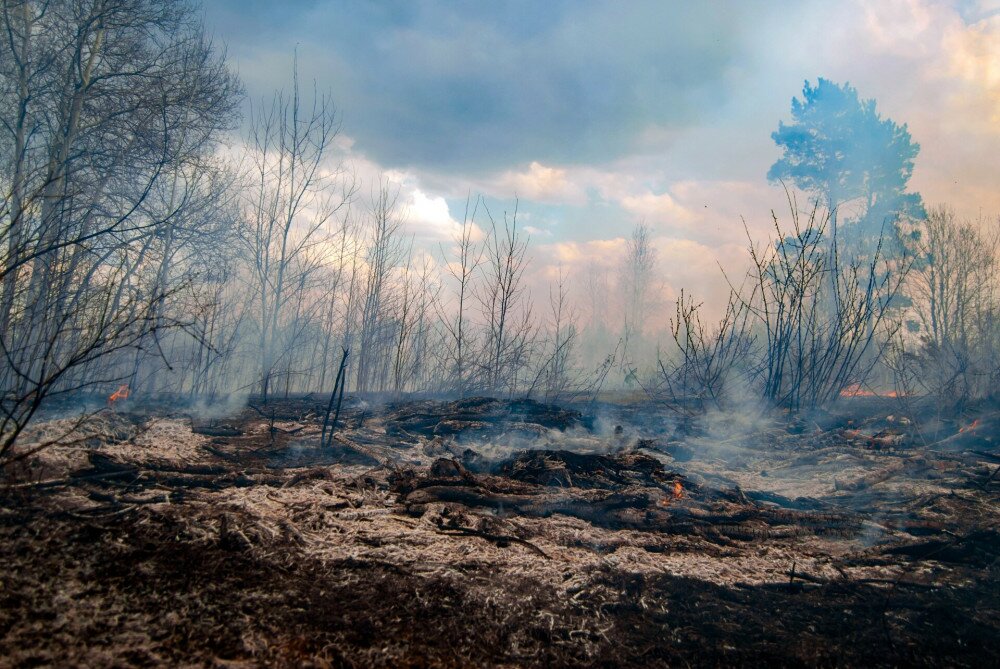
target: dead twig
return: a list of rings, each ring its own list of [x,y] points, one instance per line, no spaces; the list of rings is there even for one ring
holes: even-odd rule
[[[474,536],[482,538],[500,545],[504,543],[514,543],[522,545],[528,548],[540,556],[546,559],[552,559],[547,554],[534,544],[526,540],[510,535],[493,534],[472,528],[466,527],[443,527],[438,529],[438,533],[457,536]]]
[[[1000,471],[1000,465],[999,465],[988,478],[984,482],[979,485],[980,488],[985,491],[988,486],[995,478]]]

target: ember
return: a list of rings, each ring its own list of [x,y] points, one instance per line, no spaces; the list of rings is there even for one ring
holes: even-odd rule
[[[864,388],[859,384],[851,384],[843,389],[840,393],[840,396],[845,398],[850,397],[871,397],[894,398],[903,396],[895,390],[885,391],[887,392],[879,393]]]
[[[112,408],[116,402],[127,399],[130,393],[129,387],[127,384],[123,384],[113,393],[108,398],[108,403]]]
[[[1000,199],[995,176],[1000,133],[981,111],[998,87],[1000,0],[920,2],[920,58],[900,61],[914,38],[911,9],[814,2],[792,14],[775,4],[654,2],[550,2],[528,16],[483,2],[407,2],[409,12],[367,10],[360,2],[241,2],[236,0],[1,0],[0,22],[0,667],[119,666],[345,667],[1000,666]],[[819,77],[856,72],[860,87]]]
[[[995,418],[984,413],[956,443],[925,450],[909,431],[921,426],[883,417],[825,418],[819,432],[801,432],[780,424],[740,436],[742,447],[715,437],[666,435],[647,426],[658,422],[635,412],[612,417],[643,435],[634,440],[590,428],[592,417],[545,404],[498,400],[424,401],[368,409],[349,404],[331,445],[322,447],[322,400],[291,398],[217,419],[144,418],[139,415],[103,411],[86,430],[91,449],[51,447],[36,456],[44,490],[30,508],[43,532],[35,535],[0,522],[0,559],[11,565],[0,612],[0,656],[24,665],[44,649],[68,665],[103,665],[93,643],[157,663],[176,649],[205,662],[224,655],[283,667],[334,649],[348,658],[375,658],[396,667],[423,652],[431,665],[489,666],[493,657],[515,666],[642,665],[651,653],[687,661],[705,659],[705,632],[723,621],[742,645],[710,652],[713,665],[747,665],[761,649],[753,642],[762,629],[775,640],[769,664],[791,656],[804,664],[881,665],[911,657],[881,647],[887,610],[900,646],[946,662],[972,664],[969,648],[985,648],[998,629],[982,603],[996,591],[1000,537],[994,529],[1000,466],[983,467]],[[38,635],[67,592],[85,592],[82,604],[99,613],[57,638]],[[568,646],[576,630],[605,624],[614,644],[599,634]],[[374,645],[355,629],[379,629],[397,645]],[[499,627],[518,637],[530,655],[513,653]],[[922,632],[944,616],[955,623],[940,635]],[[11,496],[5,512],[27,515],[29,506]],[[308,607],[309,615],[285,604],[290,594]],[[123,385],[107,401],[120,402],[132,393]],[[209,605],[218,596],[233,602],[232,608]],[[200,629],[236,630],[211,638]],[[293,646],[285,640],[289,628],[300,630]],[[681,632],[661,641],[664,625]],[[845,628],[858,643],[839,643]]]
[[[975,431],[979,424],[979,419],[975,419],[970,425],[964,426],[959,429],[959,433],[963,433]]]

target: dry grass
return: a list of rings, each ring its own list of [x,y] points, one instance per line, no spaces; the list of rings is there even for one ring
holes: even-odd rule
[[[117,439],[131,421],[114,416],[94,425],[90,444],[67,444],[44,451],[33,466],[52,475],[82,474],[96,455],[132,469],[128,479],[78,479],[67,485],[8,489],[0,521],[0,543],[5,569],[0,589],[0,665],[419,666],[574,666],[779,663],[876,665],[925,664],[972,665],[997,660],[974,643],[994,638],[1000,623],[995,604],[999,551],[990,532],[1000,500],[976,458],[925,454],[915,467],[904,467],[864,489],[838,490],[834,478],[864,478],[903,458],[833,442],[817,452],[797,448],[809,435],[763,449],[728,444],[703,445],[685,475],[702,482],[737,481],[745,490],[812,496],[858,513],[860,530],[817,534],[808,526],[755,537],[745,533],[758,526],[751,512],[743,526],[677,534],[601,526],[562,514],[534,517],[440,503],[429,504],[418,517],[407,512],[392,490],[393,469],[344,464],[276,469],[266,466],[270,453],[287,447],[256,426],[225,444],[192,433],[183,419],[140,420],[128,439]],[[694,491],[674,503],[677,514],[698,512],[707,503]],[[429,461],[418,443],[399,460]],[[920,524],[941,546],[920,547],[926,536],[910,534]],[[358,436],[373,440],[380,432],[376,422]],[[454,533],[467,527],[481,536]],[[230,454],[223,460],[208,448]]]

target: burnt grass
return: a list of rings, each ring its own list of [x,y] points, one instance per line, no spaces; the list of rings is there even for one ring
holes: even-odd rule
[[[793,566],[786,580],[756,584],[722,583],[668,574],[633,573],[610,562],[584,566],[586,586],[567,594],[527,570],[503,573],[501,583],[494,565],[475,556],[438,571],[367,558],[314,560],[291,534],[271,541],[266,551],[252,550],[222,533],[211,541],[191,534],[192,526],[184,520],[183,499],[167,510],[153,505],[86,514],[68,510],[59,496],[6,491],[0,529],[0,666],[443,666],[1000,666],[1000,541],[994,531],[963,535],[965,540],[920,541],[895,554],[901,561],[940,558],[961,568],[962,578],[939,583],[903,577],[888,583],[796,578]],[[671,548],[650,543],[646,551],[660,553]]]
[[[768,666],[990,666],[997,662],[999,576],[991,565],[974,588],[890,589],[840,583],[814,587],[795,582],[785,587],[723,587],[692,579],[663,576],[649,578],[608,569],[592,575],[596,594],[567,602],[529,578],[503,584],[504,600],[482,601],[470,586],[492,580],[489,565],[471,565],[461,579],[415,576],[392,565],[371,561],[347,561],[318,568],[307,563],[274,564],[219,547],[188,550],[174,539],[180,528],[147,516],[115,522],[73,522],[42,516],[24,517],[3,527],[2,558],[6,568],[0,598],[0,652],[21,666],[211,664],[240,659],[277,666],[463,666],[476,665],[591,666],[721,666],[761,664]],[[81,610],[92,607],[93,617],[66,623],[59,610],[64,606],[60,583],[85,577],[87,588],[73,596]],[[120,637],[142,633],[148,640],[119,653]],[[262,653],[248,653],[246,638],[269,639]],[[541,607],[558,612],[556,621],[540,620],[533,614]],[[590,630],[610,623],[599,637]],[[576,638],[589,636],[586,648]]]

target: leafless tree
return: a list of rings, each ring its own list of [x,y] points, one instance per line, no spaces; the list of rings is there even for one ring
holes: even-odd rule
[[[354,184],[331,154],[340,126],[338,115],[329,95],[314,91],[309,101],[303,100],[295,67],[291,93],[277,92],[270,103],[260,103],[252,114],[247,142],[248,179],[250,183],[245,198],[242,240],[251,269],[250,279],[256,302],[255,317],[258,329],[259,391],[266,401],[278,369],[284,365],[287,375],[291,373],[289,356],[300,333],[299,319],[288,314],[289,310],[300,312],[304,293],[314,289],[325,260],[324,249],[333,234],[331,227],[337,223],[336,215],[353,196]]]
[[[517,202],[510,217],[505,211],[502,229],[486,209],[492,227],[485,244],[484,261],[482,266],[483,280],[477,288],[480,307],[484,322],[482,362],[480,366],[483,388],[490,392],[510,395],[516,392],[523,372],[529,363],[535,341],[536,330],[532,315],[532,305],[523,280],[527,262],[526,254],[528,240],[520,235],[517,226]]]
[[[351,215],[346,215],[336,240],[336,255],[328,265],[326,272],[325,284],[327,289],[322,298],[323,310],[321,333],[317,340],[316,356],[319,366],[319,375],[317,390],[324,391],[327,387],[328,376],[335,361],[331,359],[334,339],[338,336],[347,342],[356,271],[356,261],[359,251],[356,226]]]
[[[804,222],[790,199],[791,229],[785,230],[774,215],[775,242],[761,248],[750,242],[750,253],[753,265],[748,291],[737,291],[738,299],[756,323],[760,347],[758,372],[762,398],[770,403],[794,409],[818,406],[835,399],[847,386],[863,383],[900,325],[893,307],[910,265],[907,259],[891,261],[883,259],[880,240],[869,258],[840,262],[836,241],[827,242],[824,235],[830,217],[814,206]],[[837,281],[828,280],[831,272]]]
[[[652,245],[651,228],[643,222],[639,222],[634,228],[630,237],[626,242],[626,251],[620,271],[621,290],[623,291],[626,301],[624,317],[624,327],[628,332],[641,336],[644,332],[647,314],[651,307],[650,300],[652,295],[656,258],[656,252]]]
[[[914,234],[909,239],[908,249],[915,261],[906,285],[906,294],[911,302],[910,340],[902,339],[898,343],[904,353],[897,354],[896,371],[906,377],[896,379],[905,384],[910,392],[929,393],[944,399],[951,405],[993,393],[1000,378],[1000,297],[997,278],[1000,261],[1000,225],[986,220],[974,222],[957,220],[952,210],[942,206],[930,209],[927,219],[918,225]]]
[[[186,383],[194,383],[192,366],[195,355],[207,355],[207,321],[217,322],[220,294],[219,277],[230,274],[232,262],[227,256],[236,240],[234,233],[238,226],[237,182],[234,173],[217,159],[207,157],[173,169],[152,198],[150,206],[178,212],[143,244],[143,252],[154,293],[159,297],[150,316],[152,331],[139,342],[130,364],[128,384],[134,394],[158,391],[181,391]],[[187,324],[185,328],[164,332],[163,322],[182,322]],[[242,305],[233,303],[228,306],[232,312]],[[171,301],[164,298],[168,293],[175,295]],[[171,355],[164,355],[167,346]]]
[[[163,302],[180,287],[168,288],[157,270],[169,264],[168,231],[195,206],[188,193],[205,193],[202,188],[174,189],[175,179],[191,183],[201,180],[203,158],[234,118],[239,86],[205,36],[189,4],[178,1],[126,0],[50,1],[10,0],[0,9],[0,184],[0,331],[2,404],[0,457],[8,453],[17,437],[48,396],[121,380],[106,362],[173,324],[163,314]],[[157,197],[169,191],[174,197]]]
[[[555,402],[578,389],[578,374],[574,364],[578,337],[577,312],[569,303],[566,279],[560,265],[555,285],[549,287],[549,320],[542,352],[543,358],[534,380],[527,392],[528,397],[540,384],[545,401]]]
[[[446,386],[450,359],[447,338],[449,334],[445,322],[438,321],[436,317],[440,310],[442,286],[435,264],[429,255],[424,255],[421,259],[421,267],[417,282],[417,298],[410,346],[412,361],[410,375],[413,387],[418,390],[451,390]]]
[[[365,261],[365,273],[357,349],[356,388],[360,393],[384,388],[390,370],[393,342],[390,316],[393,297],[392,279],[394,271],[401,265],[406,255],[400,234],[404,219],[399,200],[399,187],[383,177],[373,190],[369,204],[369,227]]]
[[[448,336],[448,348],[450,355],[450,386],[460,396],[464,396],[468,388],[469,366],[467,360],[471,346],[471,334],[468,319],[468,304],[474,290],[474,281],[486,247],[475,242],[474,237],[476,229],[475,220],[481,200],[478,196],[473,204],[471,197],[466,200],[465,212],[460,229],[454,239],[454,261],[449,261],[447,252],[441,251],[447,271],[453,280],[453,314],[444,313],[450,306],[442,305],[439,315]]]
[[[751,333],[750,307],[735,294],[731,295],[723,315],[713,330],[703,323],[699,312],[701,304],[695,302],[682,290],[676,304],[676,315],[671,321],[671,336],[678,354],[674,357],[659,357],[660,383],[672,406],[684,412],[702,413],[709,408],[728,409],[745,398],[736,396],[747,392],[752,374],[751,355],[755,341]]]
[[[639,385],[641,361],[652,357],[651,346],[646,336],[647,315],[659,307],[655,303],[655,278],[656,252],[652,245],[651,230],[645,223],[640,222],[634,228],[630,237],[626,242],[625,255],[622,259],[618,274],[618,290],[623,299],[620,312],[621,322],[618,334],[622,346],[617,358],[619,371],[627,388]]]

